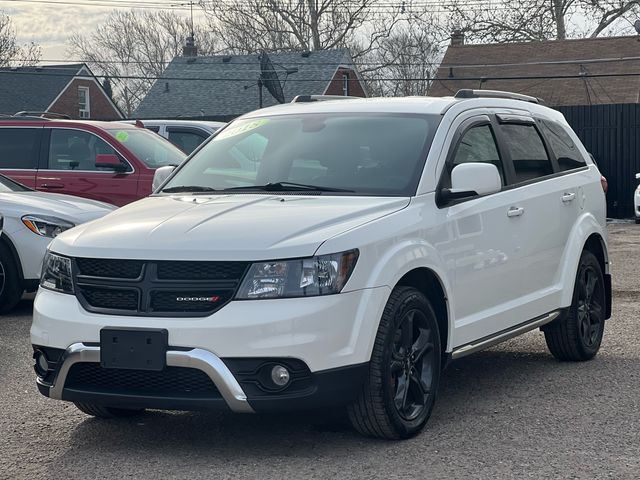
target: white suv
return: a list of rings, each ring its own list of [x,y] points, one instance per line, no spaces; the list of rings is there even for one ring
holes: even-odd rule
[[[542,327],[551,353],[560,360],[584,361],[596,356],[612,306],[605,220],[605,198],[596,166],[560,113],[538,104],[534,98],[496,92],[460,91],[455,97],[367,99],[288,104],[250,113],[230,123],[173,173],[154,195],[55,237],[45,261],[31,332],[39,391],[48,397],[74,402],[83,412],[100,417],[131,415],[145,408],[192,409],[220,407],[246,413],[345,405],[355,429],[365,434],[392,439],[412,436],[425,425],[434,404],[442,368],[450,361],[536,328]]]

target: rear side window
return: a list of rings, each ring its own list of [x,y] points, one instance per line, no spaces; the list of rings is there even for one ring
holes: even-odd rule
[[[0,169],[36,169],[39,144],[38,140],[40,129],[32,128],[0,128]]]
[[[521,183],[545,176],[553,173],[553,168],[541,138],[535,126],[527,124],[505,124],[501,126],[506,146],[512,159],[515,172],[515,183]]]
[[[586,166],[586,162],[577,148],[575,144],[562,126],[554,122],[545,120],[541,122],[542,128],[552,150],[556,156],[560,171],[566,171]]]

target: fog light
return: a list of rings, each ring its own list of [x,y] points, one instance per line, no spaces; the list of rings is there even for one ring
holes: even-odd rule
[[[289,383],[290,379],[290,373],[285,367],[280,365],[277,365],[272,368],[271,373],[271,379],[274,384],[279,387],[284,387]]]
[[[40,376],[44,377],[49,370],[49,365],[45,355],[42,351],[38,351],[35,353],[36,367],[36,373]]]

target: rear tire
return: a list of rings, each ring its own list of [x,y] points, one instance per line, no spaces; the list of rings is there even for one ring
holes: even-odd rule
[[[543,328],[547,345],[550,351],[559,361],[584,361],[592,359],[597,353],[600,347],[604,331],[606,299],[603,274],[597,258],[590,252],[585,250],[581,255],[573,293],[573,301],[567,312],[550,324]]]
[[[111,407],[81,402],[74,402],[75,406],[84,413],[99,418],[119,418],[135,416],[144,412],[144,409],[127,409]]]
[[[16,262],[10,250],[4,243],[0,242],[0,313],[5,314],[14,308],[20,300],[24,290],[22,286]]]
[[[357,400],[348,407],[349,418],[354,428],[362,434],[386,439],[403,439],[418,434],[429,418],[434,405],[440,377],[441,365],[441,349],[437,318],[429,301],[420,291],[410,287],[399,287],[394,289],[385,307],[378,330],[371,358],[368,377]]]
[[[635,218],[635,222],[636,224],[640,224],[640,218]]]

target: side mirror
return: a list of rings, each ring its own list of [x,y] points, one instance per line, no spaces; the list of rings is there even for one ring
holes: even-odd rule
[[[154,192],[165,182],[168,177],[172,174],[176,167],[174,166],[164,166],[156,169],[155,171],[152,183],[152,191]]]
[[[442,189],[440,193],[442,203],[446,203],[453,199],[465,198],[478,195],[482,195],[499,192],[502,187],[500,175],[496,166],[488,163],[465,163],[457,166],[452,170],[451,177],[452,189]]]
[[[126,166],[122,163],[117,155],[113,154],[96,154],[95,166],[98,168],[106,168],[121,172],[126,170]]]

